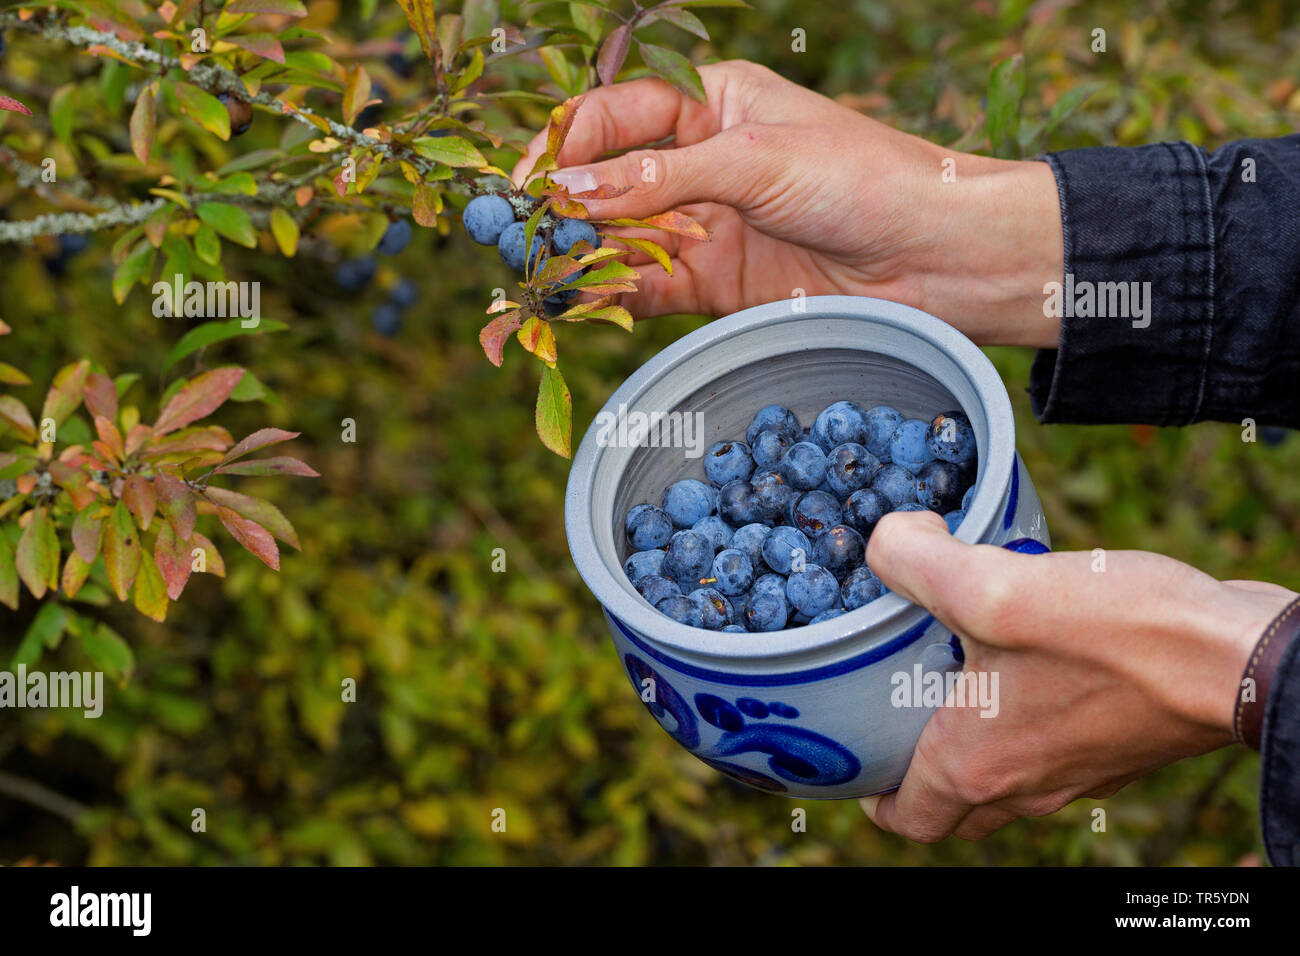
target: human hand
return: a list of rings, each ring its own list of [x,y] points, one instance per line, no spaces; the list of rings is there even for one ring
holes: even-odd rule
[[[649,265],[640,289],[620,300],[637,317],[676,312],[722,314],[799,294],[856,294],[892,299],[935,313],[980,343],[1057,346],[1058,320],[1043,316],[1043,283],[1061,280],[1063,253],[1059,203],[1054,177],[1045,163],[1005,161],[956,152],[890,128],[750,62],[733,61],[700,68],[708,103],[697,103],[662,81],[647,79],[598,88],[586,95],[559,156],[555,180],[577,193],[604,183],[632,189],[614,200],[583,200],[592,218],[645,217],[677,207],[709,228],[713,241],[704,243],[658,232],[610,229],[609,234],[644,235],[666,245],[675,270],[671,278],[639,252],[624,261]],[[519,184],[545,149],[545,132],[535,138],[513,174]],[[945,160],[950,160],[955,180],[945,181]],[[624,155],[599,162],[601,155],[624,150]]]
[[[1234,710],[1247,657],[1271,620],[1296,596],[1286,589],[1256,582],[1221,582],[1170,558],[1137,550],[1106,552],[1104,571],[1093,571],[1094,557],[1086,553],[1017,554],[994,546],[966,544],[951,536],[938,515],[920,513],[885,516],[869,540],[867,562],[891,590],[925,607],[962,639],[965,671],[998,673],[997,716],[986,719],[975,707],[940,707],[927,722],[899,790],[860,801],[866,813],[880,828],[926,844],[953,835],[980,840],[1019,817],[1051,814],[1080,796],[1103,798],[1160,766],[1232,743]]]

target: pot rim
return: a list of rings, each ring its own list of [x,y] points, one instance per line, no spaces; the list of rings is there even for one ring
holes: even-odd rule
[[[860,608],[824,622],[785,630],[738,635],[690,627],[672,620],[654,610],[635,591],[620,567],[611,569],[599,555],[597,524],[590,520],[591,495],[601,458],[608,450],[597,441],[599,415],[588,428],[573,459],[565,499],[566,534],[574,563],[584,583],[605,609],[652,645],[687,656],[738,665],[818,652],[837,657],[880,645],[929,617],[929,611],[891,592]],[[828,318],[858,319],[907,333],[945,352],[967,377],[988,421],[988,437],[971,506],[955,536],[969,544],[984,542],[999,520],[1016,461],[1014,421],[1009,395],[991,361],[970,339],[953,327],[924,311],[888,300],[856,296],[807,296],[804,311],[794,312],[788,299],[755,306],[705,324],[668,346],[630,375],[600,409],[615,415],[620,407],[635,408],[645,391],[671,373],[686,358],[720,346],[740,331],[786,323],[814,322]],[[788,352],[806,351],[798,335],[790,335]],[[886,355],[914,364],[911,359],[876,347],[861,350]],[[616,522],[612,514],[603,533],[613,537]]]

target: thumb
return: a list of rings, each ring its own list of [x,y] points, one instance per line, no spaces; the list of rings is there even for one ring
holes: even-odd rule
[[[950,535],[943,519],[935,513],[927,511],[887,514],[872,532],[868,542],[867,563],[890,590],[925,608],[950,628],[968,636],[978,636],[978,623],[987,598],[1006,577],[1008,569],[1005,562],[1018,556],[990,546],[968,544]]]
[[[761,151],[743,151],[736,138],[745,134],[740,130],[725,130],[699,143],[675,149],[638,149],[606,161],[567,168],[553,172],[550,177],[573,193],[581,193],[605,185],[627,190],[623,195],[608,200],[580,199],[592,218],[642,218],[690,203],[709,202],[735,206],[742,202],[748,185],[758,178],[753,165],[762,162]]]

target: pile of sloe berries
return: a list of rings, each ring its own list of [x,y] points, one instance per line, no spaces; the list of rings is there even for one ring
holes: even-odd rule
[[[467,205],[462,216],[463,225],[470,238],[481,245],[495,246],[502,261],[513,270],[524,274],[527,264],[544,262],[552,254],[567,255],[580,240],[594,248],[600,248],[601,242],[596,229],[587,221],[558,217],[547,241],[541,229],[535,231],[529,253],[524,252],[526,221],[518,218],[511,202],[501,195],[487,194],[474,197]],[[555,315],[567,309],[578,291],[570,288],[544,297],[544,304],[549,314]]]
[[[403,312],[415,304],[419,289],[413,281],[403,278],[393,285],[386,300],[375,307],[372,313],[372,327],[383,336],[393,337],[401,330]],[[361,292],[374,278],[378,263],[372,255],[342,260],[335,269],[335,282],[344,292]],[[410,243],[413,233],[411,223],[405,219],[397,219],[389,223],[375,250],[378,254],[392,256],[401,253]]]
[[[851,401],[838,401],[820,412],[810,429],[803,429],[794,413],[779,404],[762,407],[748,427],[745,439],[715,443],[704,456],[705,481],[687,477],[665,488],[660,504],[638,503],[625,516],[625,532],[633,551],[623,569],[641,596],[663,614],[685,625],[729,632],[766,632],[827,620],[876,600],[886,589],[865,561],[866,544],[877,523],[889,512],[930,510],[942,515],[951,532],[962,522],[974,491],[977,464],[974,431],[962,411],[942,412],[930,421],[907,419],[894,408],[880,404],[866,410]]]

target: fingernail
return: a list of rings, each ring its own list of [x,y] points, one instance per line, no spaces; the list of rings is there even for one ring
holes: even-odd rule
[[[594,174],[582,169],[567,169],[551,172],[551,180],[563,186],[571,193],[579,193],[593,190],[598,186]]]
[[[875,810],[881,798],[880,796],[867,796],[859,799],[859,803],[864,812],[873,823],[875,822]]]

